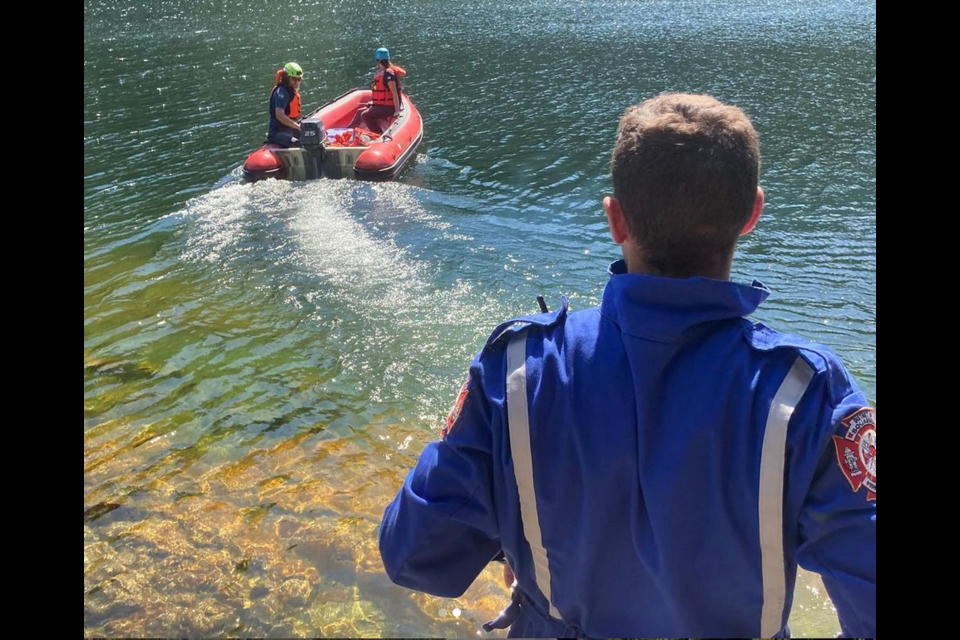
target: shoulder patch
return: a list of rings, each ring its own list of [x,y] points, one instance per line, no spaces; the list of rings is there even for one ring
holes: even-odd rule
[[[841,421],[843,434],[834,436],[834,442],[836,447],[838,464],[855,493],[863,486],[867,489],[867,501],[876,501],[876,412],[868,406],[855,411]]]
[[[450,413],[445,421],[441,431],[441,438],[445,439],[451,431],[459,418],[465,401],[469,391],[469,375],[461,387]]]

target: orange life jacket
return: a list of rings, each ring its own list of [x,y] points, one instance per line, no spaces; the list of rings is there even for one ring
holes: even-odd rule
[[[293,97],[289,105],[289,111],[288,116],[295,120],[301,117],[301,97],[298,90],[293,90]]]
[[[301,98],[298,90],[285,87],[287,90],[292,91],[293,96],[285,112],[290,118],[295,120],[301,116]],[[278,83],[271,92],[271,99],[275,91],[282,85]]]
[[[375,75],[372,84],[372,88],[373,94],[372,99],[374,106],[394,106],[393,97],[386,82],[384,69],[380,69]],[[402,95],[400,79],[406,75],[406,71],[400,67],[392,65],[387,69],[395,73],[398,95],[402,101]]]

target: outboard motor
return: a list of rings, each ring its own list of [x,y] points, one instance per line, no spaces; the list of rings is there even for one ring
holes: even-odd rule
[[[323,146],[327,141],[327,136],[323,122],[318,114],[313,114],[301,120],[301,127],[300,142],[304,148],[313,151]]]
[[[323,122],[318,114],[312,114],[305,118],[300,123],[301,127],[300,140],[302,147],[313,160],[315,164],[316,172],[310,177],[320,177],[322,174],[322,169],[324,158],[324,150],[327,139],[327,134],[325,130]]]

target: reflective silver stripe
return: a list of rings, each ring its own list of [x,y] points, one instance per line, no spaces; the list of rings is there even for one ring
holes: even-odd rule
[[[506,393],[509,434],[516,482],[518,487],[522,525],[525,537],[531,549],[534,565],[536,582],[548,602],[551,616],[560,619],[560,614],[552,602],[551,593],[551,578],[547,553],[543,546],[534,485],[526,381],[526,332],[522,331],[510,339],[507,350],[507,384]]]
[[[798,356],[774,398],[767,419],[762,448],[760,471],[759,515],[762,576],[763,584],[763,605],[761,615],[760,638],[770,638],[781,629],[786,597],[786,583],[783,541],[784,530],[783,509],[784,476],[787,433],[789,422],[796,407],[810,383],[814,372],[806,362]]]

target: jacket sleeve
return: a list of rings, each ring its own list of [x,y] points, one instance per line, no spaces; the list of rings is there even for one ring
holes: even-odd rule
[[[492,436],[490,423],[493,409],[483,390],[483,363],[478,355],[444,428],[444,439],[428,444],[398,493],[384,513],[379,538],[380,551],[388,576],[399,585],[443,597],[456,597],[462,594],[500,549],[500,543],[492,487]]]
[[[808,570],[820,574],[837,611],[843,636],[876,637],[876,423],[875,412],[847,373],[841,369],[829,396],[837,399],[821,403],[817,443],[819,458],[800,511],[797,556],[798,564]]]

